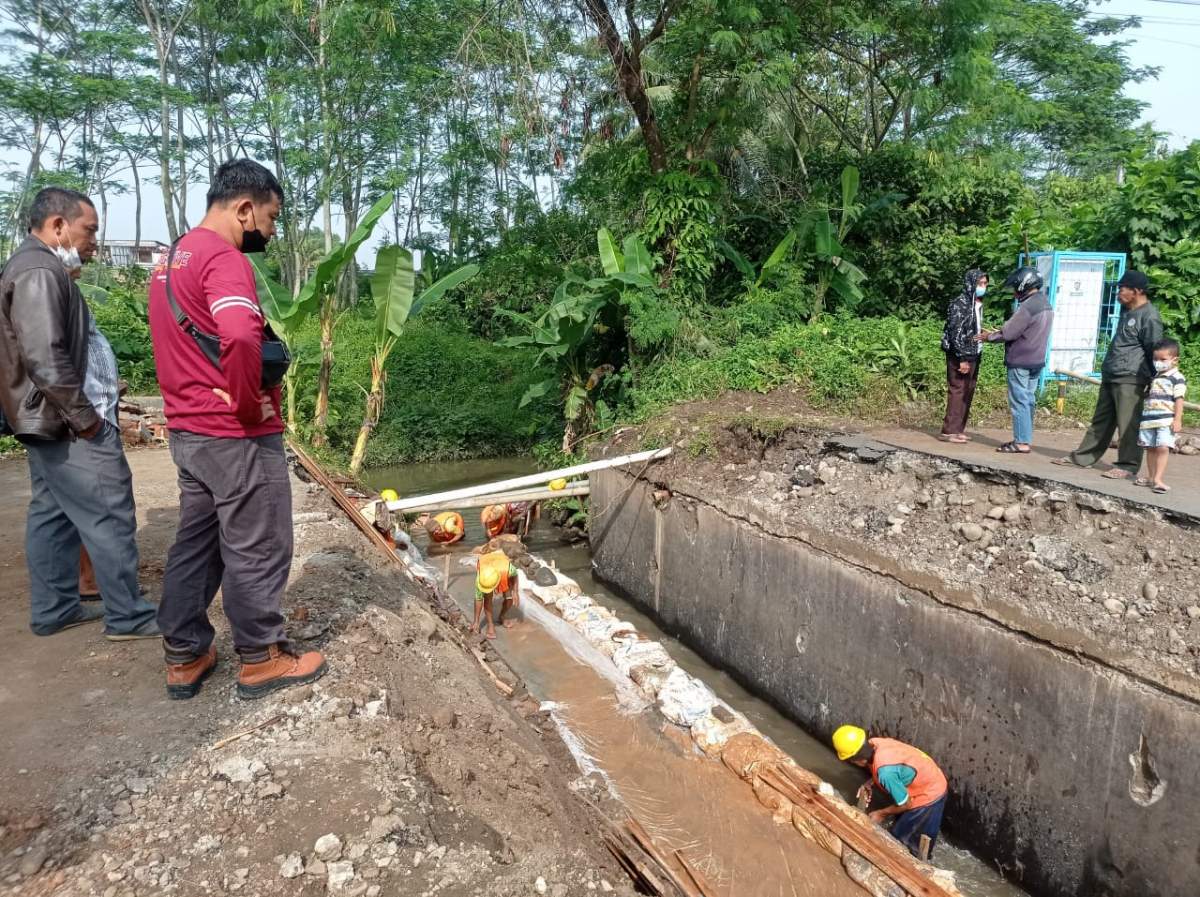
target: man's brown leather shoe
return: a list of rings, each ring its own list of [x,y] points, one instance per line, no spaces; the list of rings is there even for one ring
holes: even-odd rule
[[[168,698],[176,700],[190,699],[196,695],[202,683],[215,669],[217,661],[216,649],[214,644],[206,654],[185,663],[167,665],[167,686]]]
[[[237,691],[239,697],[246,699],[256,699],[276,690],[317,680],[325,673],[326,665],[323,656],[317,652],[309,652],[299,655],[289,653],[276,646],[269,646],[268,658],[262,662],[252,663],[243,662],[238,680]]]

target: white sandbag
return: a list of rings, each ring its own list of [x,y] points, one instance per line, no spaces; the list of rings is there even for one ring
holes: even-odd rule
[[[666,718],[672,722],[688,728],[699,718],[710,712],[717,700],[714,694],[701,682],[693,678],[681,669],[676,667],[659,690],[657,696],[659,709]]]
[[[636,629],[630,624],[611,616],[607,618],[600,617],[587,620],[580,629],[586,639],[595,647],[610,658],[617,649],[618,645],[615,639],[636,637]]]
[[[581,633],[585,633],[587,627],[599,621],[615,621],[615,616],[607,609],[598,605],[593,605],[584,609],[579,613],[570,617],[564,614],[564,619],[574,628]]]
[[[750,722],[740,715],[735,713],[723,704],[718,704],[713,707],[726,719],[724,721],[712,712],[706,713],[694,721],[691,726],[692,737],[697,746],[708,756],[719,756],[725,745],[731,737],[742,732],[753,731],[753,727]]]
[[[655,667],[668,671],[674,667],[674,663],[664,647],[658,642],[637,639],[639,640],[630,640],[619,646],[613,655],[613,660],[618,669],[627,676],[631,676],[631,670],[635,667]]]
[[[541,586],[531,581],[527,580],[525,584],[526,590],[545,605],[556,604],[562,599],[578,596],[580,592],[578,587],[575,583],[568,584],[560,583],[553,586]]]
[[[594,606],[594,601],[588,596],[578,596],[557,601],[556,606],[565,622],[571,624]]]
[[[652,701],[656,700],[659,692],[668,679],[675,668],[673,663],[670,668],[662,668],[650,665],[633,667],[630,671],[629,676],[638,687],[643,695]]]

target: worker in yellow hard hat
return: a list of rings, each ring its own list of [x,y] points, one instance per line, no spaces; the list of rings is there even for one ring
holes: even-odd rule
[[[928,836],[930,854],[938,836],[947,799],[948,785],[945,775],[931,758],[919,749],[900,741],[883,737],[869,738],[865,730],[854,725],[843,725],[834,732],[832,742],[839,759],[869,770],[872,778],[860,788],[858,796],[873,795],[872,785],[878,786],[885,805],[868,813],[873,822],[882,824],[891,817],[897,817],[891,827],[891,834],[908,848],[914,856],[921,857],[921,836]]]
[[[511,628],[515,622],[505,619],[505,614],[519,602],[517,571],[503,551],[494,551],[481,556],[479,560],[476,581],[474,614],[472,631],[477,633],[482,614],[486,614],[486,637],[493,640],[496,636],[493,614],[494,597],[499,594],[504,598],[497,620],[506,628]]]
[[[465,535],[465,526],[461,514],[452,511],[440,513],[426,520],[425,527],[431,541],[437,544],[450,545],[462,540]]]
[[[487,538],[491,539],[510,531],[510,520],[507,504],[493,504],[483,508],[481,512],[481,519]]]
[[[388,488],[385,489],[380,492],[380,499],[385,502],[399,501],[399,495],[395,490]]]
[[[561,491],[565,489],[567,485],[567,480],[564,478],[558,478],[549,482],[548,488],[553,491]]]

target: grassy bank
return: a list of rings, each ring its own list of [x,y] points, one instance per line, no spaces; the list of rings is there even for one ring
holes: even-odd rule
[[[368,447],[367,466],[423,461],[487,457],[523,453],[541,440],[552,438],[561,425],[550,401],[518,407],[526,389],[546,376],[534,366],[531,354],[504,349],[461,330],[432,322],[410,324],[389,360],[384,410]],[[335,349],[335,363],[330,392],[330,449],[344,460],[348,458],[362,420],[366,389],[369,385],[373,322],[351,314],[339,325]],[[315,400],[315,368],[306,362],[302,400],[299,404],[301,421],[310,421]],[[303,334],[297,346],[297,358],[310,359],[316,357],[319,338],[315,325]]]
[[[622,410],[630,422],[640,422],[672,405],[698,398],[711,398],[729,389],[765,393],[781,387],[799,387],[814,408],[870,421],[933,422],[940,419],[946,398],[945,357],[940,348],[942,321],[907,322],[893,317],[863,318],[836,315],[813,324],[786,323],[763,333],[751,333],[704,353],[691,351],[670,357],[644,373]],[[986,347],[972,414],[973,420],[1007,412],[1006,374],[1001,346]],[[1072,383],[1068,390],[1066,417],[1087,421],[1094,409],[1096,388]],[[1200,343],[1185,345],[1181,367],[1191,383],[1200,385]],[[1042,407],[1054,407],[1058,385],[1051,383],[1039,398]],[[1200,417],[1190,413],[1185,418],[1190,425],[1200,425]]]

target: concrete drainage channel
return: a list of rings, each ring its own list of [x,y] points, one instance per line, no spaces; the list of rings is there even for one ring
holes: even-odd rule
[[[678,667],[663,646],[640,635],[635,628],[582,592],[578,582],[554,570],[555,585],[540,586],[527,576],[520,577],[525,628],[508,631],[500,648],[504,658],[524,676],[532,693],[553,696],[546,704],[584,776],[596,776],[660,842],[668,855],[674,843],[687,845],[679,862],[701,874],[703,884],[697,893],[774,894],[790,877],[794,894],[827,897],[868,893],[876,897],[961,897],[952,873],[918,862],[817,777],[799,766],[702,682]],[[474,580],[474,557],[459,555],[447,591],[466,611],[467,584]],[[413,569],[425,579],[440,574],[436,561]],[[808,880],[804,888],[795,883],[799,872]],[[549,657],[548,640],[561,657]]]
[[[953,783],[948,823],[968,843],[1037,894],[1118,897],[1162,897],[1200,892],[1199,810],[1195,746],[1200,742],[1200,708],[1189,696],[940,599],[937,584],[890,575],[885,565],[856,560],[853,550],[827,550],[830,542],[780,524],[766,511],[678,476],[668,482],[637,481],[626,472],[610,470],[593,475],[591,532],[595,571],[677,636],[812,732],[825,738],[839,722],[853,720],[920,745],[939,761]]]

